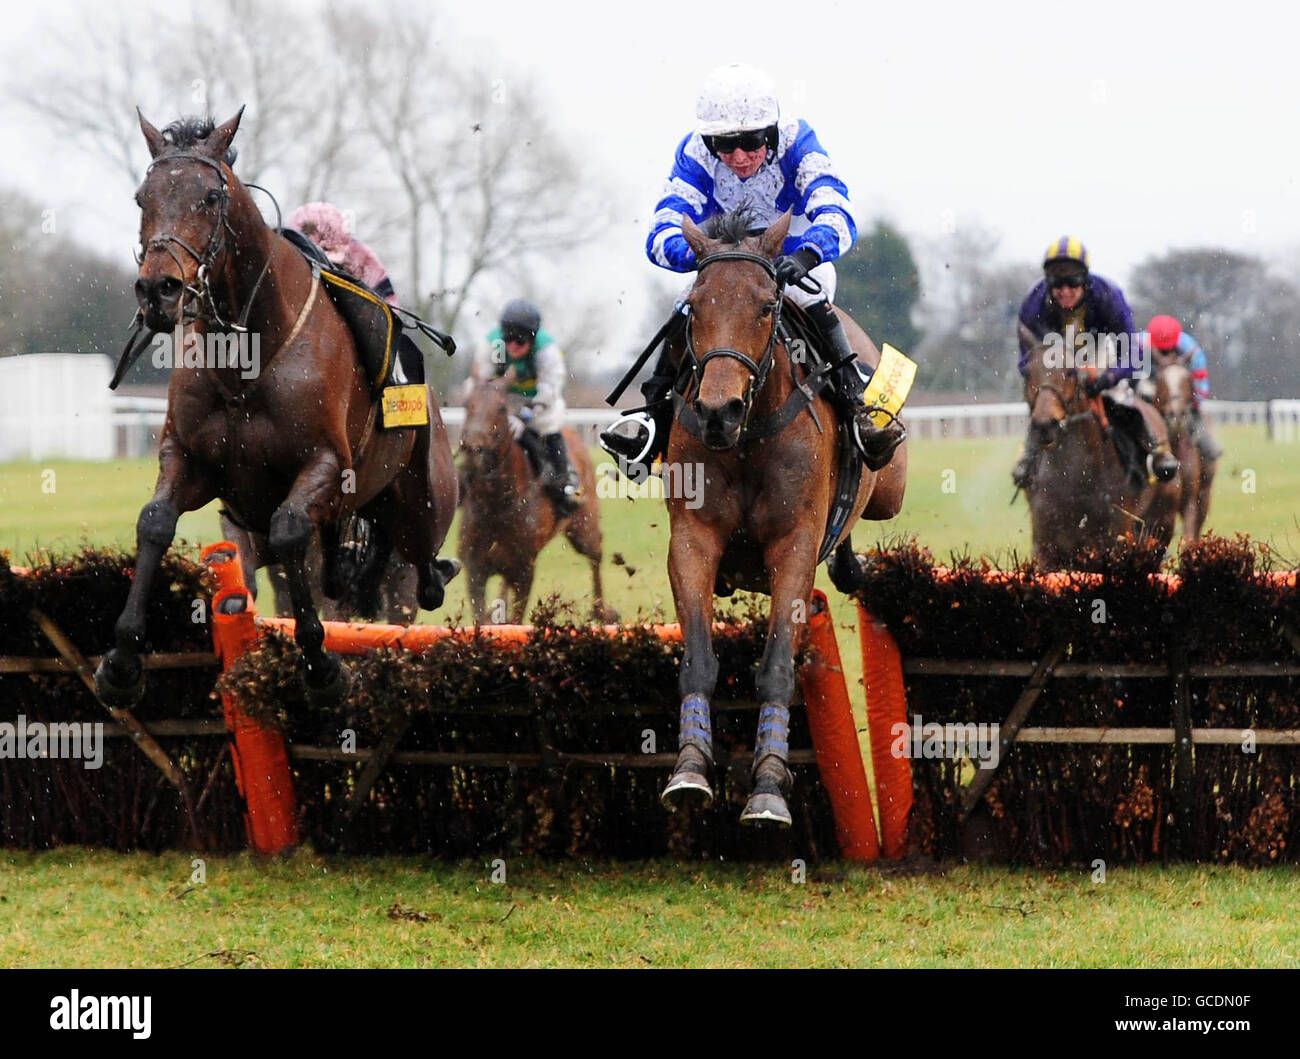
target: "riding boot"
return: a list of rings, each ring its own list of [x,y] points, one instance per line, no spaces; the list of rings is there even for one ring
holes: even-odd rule
[[[833,399],[839,411],[850,419],[855,442],[869,470],[878,471],[888,464],[895,450],[906,437],[906,431],[896,419],[884,427],[879,427],[870,419],[870,409],[862,402],[867,383],[863,378],[838,315],[829,301],[819,301],[805,307],[805,311],[817,327],[826,345],[827,360],[840,365],[832,372]]]
[[[618,459],[625,470],[639,466],[647,473],[655,458],[666,454],[673,413],[671,393],[677,372],[665,347],[660,353],[653,375],[640,386],[647,408],[647,412],[633,413],[599,434],[599,442],[606,452]]]
[[[1216,462],[1223,456],[1223,451],[1210,432],[1208,425],[1205,421],[1200,406],[1193,408],[1193,436],[1203,462],[1210,463]]]
[[[554,504],[560,517],[566,517],[578,509],[579,501],[577,496],[580,482],[577,475],[569,461],[563,435],[558,431],[547,435],[542,439],[546,458],[546,466],[541,478],[543,487]]]
[[[1159,442],[1153,435],[1144,418],[1139,418],[1136,434],[1136,439],[1139,445],[1147,455],[1147,467],[1151,474],[1157,481],[1166,482],[1173,480],[1177,476],[1179,469],[1179,462],[1170,449],[1168,442]]]
[[[1032,428],[1028,431],[1024,441],[1021,455],[1012,470],[1013,481],[1017,488],[1026,491],[1030,488],[1041,452],[1036,433]]]
[[[517,440],[529,458],[533,472],[541,478],[545,476],[547,467],[547,451],[542,437],[534,430],[530,428],[524,430]]]
[[[404,332],[399,337],[397,351],[400,370],[406,384],[423,384],[426,380],[424,358],[422,352],[409,335]]]

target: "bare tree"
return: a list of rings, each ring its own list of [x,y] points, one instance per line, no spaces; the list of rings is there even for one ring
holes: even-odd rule
[[[68,38],[55,62],[34,74],[21,60],[10,64],[16,100],[52,128],[135,183],[147,159],[135,120],[136,103],[166,100],[159,125],[176,112],[215,112],[220,120],[242,103],[249,107],[238,141],[242,178],[275,186],[286,209],[310,199],[328,197],[361,219],[356,232],[388,260],[395,286],[410,305],[444,330],[454,331],[489,276],[501,280],[553,268],[555,253],[577,246],[588,232],[605,224],[608,198],[598,192],[587,195],[567,145],[555,135],[527,80],[493,81],[471,70],[437,35],[430,15],[399,7],[332,6],[306,13],[248,0],[196,1],[187,8],[159,7],[144,16],[105,12]]]

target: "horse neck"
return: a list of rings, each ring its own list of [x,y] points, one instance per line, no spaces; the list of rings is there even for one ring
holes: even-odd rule
[[[309,289],[304,281],[309,281],[310,268],[299,254],[279,245],[281,239],[265,222],[245,186],[231,174],[229,178],[230,202],[228,217],[231,231],[225,266],[220,277],[221,293],[232,323],[246,313],[249,330],[262,333],[272,340],[264,351],[264,359],[273,354],[292,329],[300,305]]]

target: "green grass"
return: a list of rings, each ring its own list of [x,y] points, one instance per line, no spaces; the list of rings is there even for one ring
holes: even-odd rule
[[[1277,967],[1300,962],[1300,927],[1294,918],[1295,871],[1192,867],[1113,870],[1102,884],[1085,872],[1035,872],[956,866],[942,873],[905,875],[841,865],[813,868],[799,885],[786,866],[507,862],[505,883],[493,884],[488,863],[442,864],[422,858],[326,859],[303,851],[286,860],[258,862],[246,856],[206,859],[206,883],[192,884],[191,854],[122,855],[73,848],[38,854],[0,853],[0,966],[553,967]]]
[[[812,870],[805,885],[792,884],[787,866],[511,862],[506,885],[493,885],[487,864],[450,866],[422,859],[324,859],[304,851],[285,861],[260,862],[244,857],[207,857],[207,883],[190,888],[191,854],[123,855],[72,848],[32,855],[0,850],[0,966],[754,966],[1069,966],[1178,967],[1294,966],[1300,958],[1300,932],[1292,913],[1300,872],[1293,867],[1257,871],[1201,867],[1115,869],[1101,886],[1084,874],[955,866],[942,874],[905,875],[838,864]],[[914,534],[941,558],[953,550],[1004,556],[1031,550],[1024,501],[1008,507],[1014,439],[922,442],[913,445],[905,511],[889,525],[863,524],[854,535],[859,551],[894,536]],[[0,545],[20,559],[35,547],[66,551],[84,542],[132,547],[137,512],[150,495],[156,470],[152,460],[109,463],[0,464]],[[1300,494],[1300,447],[1270,444],[1258,429],[1221,429],[1225,449],[1209,525],[1220,534],[1247,532],[1293,563],[1300,551],[1294,498]],[[607,599],[624,614],[673,614],[666,576],[667,517],[661,501],[606,500],[602,503]],[[585,612],[590,584],[585,560],[559,541],[543,553],[534,596],[558,592]],[[861,683],[855,609],[830,590],[823,571],[818,582],[830,595],[850,687]],[[215,506],[182,517],[178,535],[192,543],[217,539]],[[456,621],[468,613],[461,582],[455,582],[445,611],[425,620]],[[425,921],[388,918],[394,903],[428,915]],[[54,492],[42,491],[44,470],[54,470]],[[1254,471],[1255,492],[1242,490],[1246,470]]]

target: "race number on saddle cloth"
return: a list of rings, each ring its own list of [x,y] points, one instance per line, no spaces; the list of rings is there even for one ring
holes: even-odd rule
[[[711,72],[696,102],[696,128],[679,143],[663,194],[656,207],[645,247],[650,262],[675,272],[694,272],[698,264],[682,230],[683,216],[700,226],[711,218],[746,211],[752,231],[763,231],[788,211],[793,216],[775,272],[786,298],[802,309],[816,333],[828,364],[829,397],[851,425],[851,438],[872,471],[884,466],[906,434],[891,413],[873,415],[863,402],[867,367],[857,360],[832,304],[836,283],[833,261],[849,250],[856,239],[856,226],[847,188],[808,122],[781,115],[774,83],[766,73],[746,64],[732,64]],[[668,397],[678,377],[665,346],[651,379],[642,386],[646,407],[623,416],[601,435],[601,444],[613,455],[632,464],[647,463],[665,450],[673,409]],[[638,371],[659,341],[685,322],[679,308],[622,384]]]

